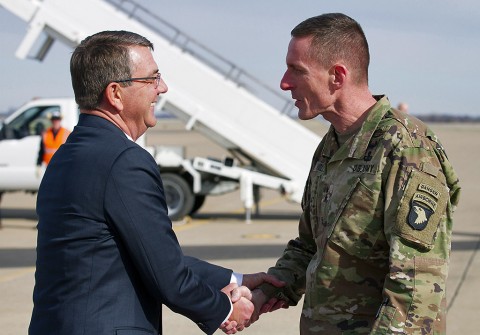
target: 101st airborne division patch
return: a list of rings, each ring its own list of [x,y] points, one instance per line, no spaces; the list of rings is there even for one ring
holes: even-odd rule
[[[413,198],[411,201],[410,211],[407,218],[408,223],[413,229],[417,230],[421,230],[425,229],[431,216],[435,212],[437,205],[436,200],[424,194],[420,193],[415,193]]]
[[[420,244],[427,248],[432,248],[436,231],[448,202],[448,193],[440,180],[436,179],[417,171],[418,172],[412,174],[401,202],[396,223],[394,230],[401,236],[412,242]]]

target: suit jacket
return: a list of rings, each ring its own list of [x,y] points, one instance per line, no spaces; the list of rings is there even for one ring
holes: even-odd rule
[[[232,271],[196,259],[184,256],[174,233],[168,216],[163,187],[158,166],[150,154],[131,140],[111,122],[96,116],[81,114],[79,122],[65,144],[56,152],[45,173],[37,196],[38,234],[33,313],[29,329],[31,335],[59,334],[72,335],[78,334],[91,335],[111,334],[132,335],[161,334],[161,305],[165,304],[175,312],[180,313],[194,321],[205,333],[212,334],[227,316],[231,307],[228,297],[219,291],[230,282]]]

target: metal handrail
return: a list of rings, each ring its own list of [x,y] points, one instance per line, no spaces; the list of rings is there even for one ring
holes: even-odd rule
[[[136,20],[165,38],[166,40],[180,48],[184,52],[189,53],[210,67],[224,75],[226,79],[231,81],[263,100],[259,93],[254,91],[253,87],[246,84],[247,81],[276,98],[281,99],[281,113],[290,115],[293,109],[293,102],[257,78],[235,64],[199,42],[173,25],[136,2],[132,0],[104,0],[113,6],[128,15],[128,17]]]

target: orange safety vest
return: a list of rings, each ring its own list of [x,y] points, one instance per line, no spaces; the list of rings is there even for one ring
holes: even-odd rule
[[[44,148],[43,161],[47,164],[49,163],[54,154],[57,150],[66,140],[70,133],[70,131],[62,127],[61,127],[58,132],[56,136],[54,137],[53,131],[52,127],[46,130],[43,135],[43,142]]]

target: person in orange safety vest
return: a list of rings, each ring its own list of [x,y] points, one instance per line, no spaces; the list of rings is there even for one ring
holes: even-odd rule
[[[54,111],[51,116],[51,120],[52,126],[49,128],[42,134],[40,148],[37,163],[38,171],[43,164],[47,166],[54,154],[57,150],[66,140],[71,131],[61,126],[62,117],[60,111]]]

